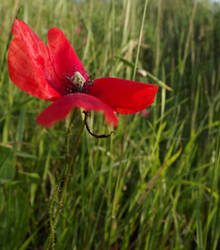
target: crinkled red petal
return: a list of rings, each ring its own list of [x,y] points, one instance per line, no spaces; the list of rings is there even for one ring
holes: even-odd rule
[[[63,74],[72,74],[76,71],[80,72],[85,79],[87,80],[88,78],[87,74],[80,60],[69,42],[62,31],[56,27],[51,29],[48,32],[48,46],[51,53],[51,57],[57,74],[61,79],[63,76]]]
[[[48,100],[53,100],[58,98],[61,96],[58,90],[59,86],[59,82],[57,80],[54,69],[51,63],[49,56],[49,52],[47,47],[33,31],[22,21],[15,19],[12,32],[14,34],[14,38],[12,40],[9,48],[8,59],[8,65],[9,75],[13,83],[26,92],[36,97]]]
[[[50,127],[56,122],[60,120],[65,118],[69,114],[72,109],[78,107],[78,108],[82,108],[87,111],[88,111],[92,110],[104,113],[107,122],[115,126],[116,126],[118,122],[117,117],[114,113],[112,109],[107,105],[95,97],[86,94],[80,93],[75,93],[73,94],[65,95],[50,105],[39,115],[37,119],[37,123],[41,125],[46,127]]]
[[[130,114],[135,113],[149,106],[154,102],[154,98],[158,90],[158,86],[151,84],[140,83],[138,82],[120,79],[114,78],[101,78],[95,80],[90,89],[88,93],[98,98],[110,106],[113,110],[118,112],[122,114]]]

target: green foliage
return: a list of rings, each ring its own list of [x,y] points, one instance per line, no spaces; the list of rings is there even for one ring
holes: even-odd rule
[[[148,1],[145,20],[142,22],[145,0],[106,1],[98,0],[79,1],[67,0],[32,1],[18,0],[14,1],[2,0],[0,7],[0,25],[1,29],[0,44],[0,182],[0,250],[21,249],[116,249],[212,249],[216,249],[219,241],[220,204],[219,200],[220,132],[220,47],[220,9],[217,4],[214,9],[208,5],[198,1],[162,0]],[[7,51],[11,36],[12,19],[17,15],[23,20],[46,42],[46,33],[49,28],[56,26],[62,29],[72,44],[89,73],[96,77],[109,76],[130,79],[135,75],[137,81],[152,82],[160,86],[156,102],[149,108],[150,114],[147,118],[139,114],[127,116],[119,116],[120,122],[118,128],[109,139],[94,139],[85,130],[77,147],[77,125],[71,131],[67,131],[69,119],[60,122],[50,129],[41,128],[36,124],[35,119],[42,109],[49,104],[27,95],[10,82],[7,72]],[[92,113],[89,122],[90,127],[98,133],[108,133],[111,129],[106,126],[101,115]],[[60,177],[65,172],[67,153],[71,156],[74,166],[71,170],[66,192],[62,192]],[[134,73],[136,61],[138,68],[147,74]],[[82,31],[79,35],[74,31],[79,26]],[[140,29],[143,24],[143,36],[140,38]],[[140,54],[137,58],[138,42],[140,46]],[[64,199],[60,203],[60,195]]]

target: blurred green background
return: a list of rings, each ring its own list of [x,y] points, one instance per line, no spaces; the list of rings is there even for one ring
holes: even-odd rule
[[[147,249],[152,250],[185,249],[212,250],[217,249],[220,229],[219,177],[220,155],[219,149],[220,127],[220,5],[211,1],[175,0],[86,0],[82,1],[66,0],[1,0],[0,9],[0,250],[23,249]],[[46,42],[48,29],[55,26],[63,30],[89,73],[94,77],[111,76],[156,84],[160,87],[154,104],[144,113],[126,116],[119,115],[119,126],[110,138],[97,140],[84,131],[76,154],[72,155],[75,163],[72,169],[64,199],[61,204],[59,197],[60,189],[59,182],[66,165],[67,133],[69,137],[68,145],[74,149],[76,142],[77,126],[71,131],[67,131],[68,119],[60,122],[50,129],[45,129],[36,125],[35,118],[49,103],[28,95],[13,85],[8,76],[7,67],[7,49],[12,37],[11,26],[16,15],[25,22]],[[112,130],[104,123],[102,115],[92,113],[89,120],[90,128],[98,133],[107,133]],[[146,15],[143,20],[144,6],[146,6]],[[143,36],[139,35],[143,26]]]

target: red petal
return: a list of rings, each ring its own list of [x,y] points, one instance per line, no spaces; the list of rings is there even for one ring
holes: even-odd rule
[[[87,74],[82,64],[74,50],[62,31],[55,27],[55,28],[50,29],[48,32],[48,46],[50,50],[51,54],[52,59],[53,57],[53,63],[55,67],[56,72],[61,79],[63,77],[63,73],[67,74],[72,72],[79,71],[82,75],[87,81],[88,77]]]
[[[154,97],[157,92],[158,88],[156,85],[142,83],[120,79],[114,78],[101,78],[95,80],[92,85],[89,94],[90,94],[100,99],[107,104],[114,110],[122,114],[128,114],[135,113],[151,105],[154,101]]]
[[[8,58],[8,68],[10,77],[13,83],[26,92],[34,96],[44,99],[51,100],[60,97],[60,93],[55,89],[57,87],[56,76],[53,67],[49,58],[49,52],[47,47],[40,39],[23,21],[15,20],[14,23],[12,32],[14,35],[14,37],[10,44]]]
[[[73,94],[65,95],[53,103],[49,106],[39,115],[37,119],[37,123],[43,126],[49,127],[53,125],[55,122],[60,120],[66,118],[66,117],[72,109],[76,107],[85,109],[87,111],[93,110],[96,111],[103,112],[108,123],[112,124],[116,126],[118,122],[117,117],[114,113],[112,109],[107,105],[98,99],[92,96],[85,94],[79,93],[75,93]]]

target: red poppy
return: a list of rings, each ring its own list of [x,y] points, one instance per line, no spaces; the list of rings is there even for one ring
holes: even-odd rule
[[[124,114],[130,114],[135,113],[149,106],[153,103],[158,87],[154,85],[114,78],[101,78],[91,81],[86,72],[81,62],[62,31],[57,28],[53,28],[48,31],[48,47],[23,21],[15,20],[12,32],[14,36],[9,48],[8,63],[9,74],[12,82],[24,91],[32,95],[45,100],[53,101],[54,102],[40,114],[37,119],[37,123],[44,126],[49,127],[57,121],[65,118],[73,108],[80,107],[87,111],[93,110],[103,112],[108,122],[116,126],[118,121],[114,111]]]

